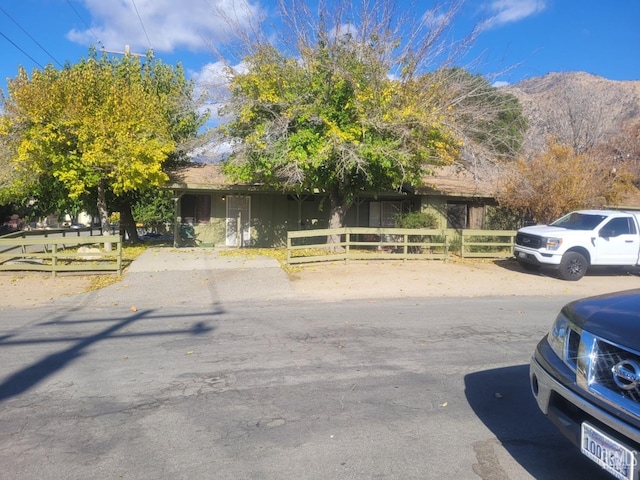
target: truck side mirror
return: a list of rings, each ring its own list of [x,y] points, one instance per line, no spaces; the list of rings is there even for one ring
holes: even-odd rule
[[[614,237],[615,235],[613,230],[607,229],[603,229],[599,231],[599,236],[603,238],[607,238]]]

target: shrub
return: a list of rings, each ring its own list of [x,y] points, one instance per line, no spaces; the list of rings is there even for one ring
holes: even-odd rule
[[[519,212],[514,209],[505,207],[488,207],[486,221],[486,229],[491,230],[516,230],[522,226],[522,217]]]
[[[433,214],[424,212],[417,211],[396,215],[396,225],[401,228],[437,228],[438,224],[437,217]]]

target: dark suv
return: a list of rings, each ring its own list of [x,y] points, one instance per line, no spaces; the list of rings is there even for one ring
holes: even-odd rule
[[[540,409],[559,429],[562,433],[578,446],[583,454],[617,478],[627,480],[639,478],[638,455],[640,448],[640,290],[632,290],[578,300],[564,306],[557,317],[550,332],[539,342],[531,361],[530,370],[531,388]]]

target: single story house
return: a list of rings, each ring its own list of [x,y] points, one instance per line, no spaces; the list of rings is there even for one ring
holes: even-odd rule
[[[173,192],[176,208],[177,224],[187,225],[200,244],[237,247],[267,247],[282,246],[286,244],[287,231],[309,229],[327,228],[329,217],[329,200],[327,195],[319,191],[309,192],[299,195],[255,184],[235,184],[227,178],[218,164],[193,163],[172,173],[167,188]],[[465,228],[480,229],[484,227],[487,207],[497,205],[491,189],[475,181],[469,172],[451,167],[438,169],[436,174],[425,179],[425,185],[417,188],[406,189],[400,192],[387,192],[362,196],[357,199],[346,215],[346,226],[377,227],[394,227],[396,214],[414,211],[432,212],[438,219],[440,228]],[[180,233],[176,227],[175,238]]]

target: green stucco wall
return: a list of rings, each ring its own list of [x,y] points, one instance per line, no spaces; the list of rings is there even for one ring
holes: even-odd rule
[[[297,197],[278,192],[273,193],[247,192],[232,194],[250,196],[250,230],[251,246],[258,247],[277,247],[286,245],[287,231],[327,228],[330,208],[328,199],[320,195],[311,194],[303,197]],[[198,191],[197,195],[211,195],[211,216],[208,223],[199,223],[193,226],[199,244],[218,246],[226,246],[227,193]],[[411,209],[418,208],[424,212],[433,214],[438,220],[438,228],[447,229],[447,220],[446,213],[447,197],[436,195],[427,195],[420,197],[390,197],[386,200],[393,201],[404,200]],[[346,226],[369,226],[369,203],[372,199],[368,198],[361,201],[356,201],[346,214]]]

